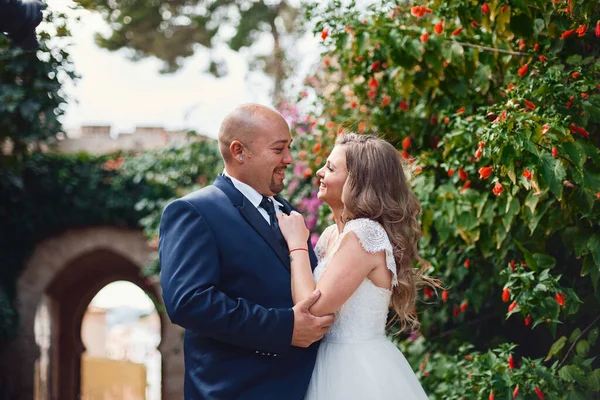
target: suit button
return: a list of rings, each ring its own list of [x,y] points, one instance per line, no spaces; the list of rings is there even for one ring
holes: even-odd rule
[[[276,357],[278,355],[275,353],[274,352],[273,357]]]
[[[255,354],[259,354],[259,351],[255,351]]]

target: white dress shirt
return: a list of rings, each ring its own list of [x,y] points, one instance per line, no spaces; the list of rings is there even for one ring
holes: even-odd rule
[[[270,226],[270,218],[266,210],[261,207],[260,206],[263,196],[253,188],[247,184],[240,181],[229,175],[225,169],[222,174],[230,178],[235,188],[241,192],[257,209]],[[276,213],[282,213],[281,209],[284,205],[279,202],[272,196],[268,197],[273,201],[275,208]]]

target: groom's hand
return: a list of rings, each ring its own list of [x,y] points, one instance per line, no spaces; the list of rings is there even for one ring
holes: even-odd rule
[[[298,303],[293,307],[294,315],[294,327],[291,345],[298,347],[307,347],[319,340],[328,332],[330,327],[334,321],[334,315],[328,315],[320,317],[316,317],[310,313],[309,309],[319,298],[321,294],[319,290],[315,290],[308,298]]]

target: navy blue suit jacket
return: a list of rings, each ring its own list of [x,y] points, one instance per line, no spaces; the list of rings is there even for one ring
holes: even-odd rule
[[[289,257],[287,246],[279,241],[264,218],[251,202],[236,189],[229,179],[220,175],[212,185],[174,201],[165,208],[160,225],[159,246],[162,293],[167,312],[172,322],[185,328],[184,350],[185,364],[185,398],[189,400],[212,399],[226,400],[251,399],[302,399],[305,395],[315,362],[318,343],[306,348],[292,347],[291,342],[294,322]],[[277,200],[284,205],[284,211],[288,213],[294,208],[278,195]],[[311,264],[316,267],[316,255],[309,244]]]

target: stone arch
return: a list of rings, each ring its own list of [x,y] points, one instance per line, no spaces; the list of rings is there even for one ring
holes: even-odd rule
[[[110,227],[98,227],[73,230],[41,242],[28,261],[18,283],[18,296],[17,305],[20,315],[19,337],[6,346],[0,362],[3,368],[11,375],[12,386],[19,399],[34,399],[34,366],[40,352],[35,340],[34,327],[35,315],[40,303],[47,299],[52,327],[49,382],[50,399],[73,400],[79,398],[80,370],[80,359],[84,349],[80,336],[82,319],[87,306],[98,291],[111,282],[122,280],[134,283],[147,293],[155,302],[156,307],[159,311],[163,308],[159,284],[140,278],[140,270],[148,260],[151,250],[140,231]],[[182,347],[182,329],[172,324],[164,313],[159,312],[161,323],[161,342],[158,347],[162,361],[162,399],[183,399],[183,383],[184,371]]]

